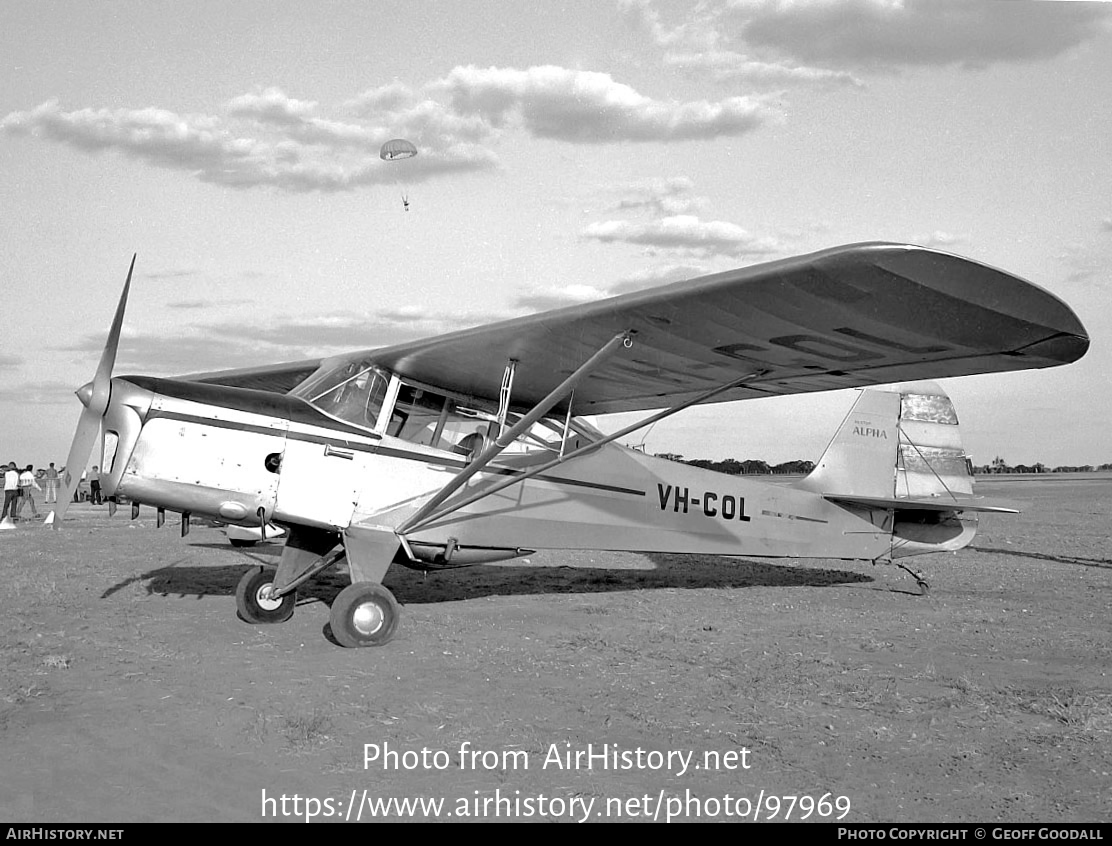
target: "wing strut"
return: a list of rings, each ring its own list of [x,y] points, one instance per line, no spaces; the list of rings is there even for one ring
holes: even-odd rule
[[[499,437],[505,431],[508,412],[511,399],[513,381],[517,363],[517,360],[511,358],[507,363],[504,373],[499,396],[498,422],[499,428]]]
[[[751,373],[709,390],[630,425],[614,433],[536,467],[477,491],[461,500],[432,513],[430,509],[424,508],[398,527],[397,534],[422,528],[445,516],[508,487],[534,477],[574,458],[597,450],[609,443],[632,432],[672,415],[692,405],[705,401],[718,394],[759,378],[767,374],[768,369]],[[458,489],[458,484],[453,489]]]
[[[484,468],[562,399],[571,392],[582,379],[611,356],[619,346],[631,347],[634,330],[628,330],[616,335],[516,423],[498,436],[490,446],[419,509],[395,529],[397,534],[403,534],[421,522],[448,497]]]

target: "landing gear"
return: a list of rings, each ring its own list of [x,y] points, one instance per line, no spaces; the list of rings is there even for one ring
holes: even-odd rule
[[[295,592],[291,591],[277,598],[270,597],[275,575],[274,571],[261,567],[249,569],[243,576],[236,588],[236,602],[239,615],[245,621],[251,623],[276,623],[285,622],[293,615],[296,599]]]
[[[893,562],[899,567],[909,573],[916,581],[921,596],[930,596],[930,586],[920,573],[915,572],[908,567],[898,562]]]
[[[369,582],[356,582],[343,589],[333,602],[330,615],[330,625],[333,637],[340,645],[351,648],[383,645],[391,640],[396,630],[399,619],[399,606],[391,592],[379,583]]]

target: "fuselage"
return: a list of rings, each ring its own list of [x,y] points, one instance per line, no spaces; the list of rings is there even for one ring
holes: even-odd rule
[[[140,503],[243,525],[272,522],[341,532],[353,523],[395,528],[468,465],[469,456],[349,424],[294,396],[151,377],[118,377],[112,380],[112,399],[105,421],[104,490]],[[488,465],[446,503],[446,513],[406,534],[411,550],[460,550],[459,562],[503,557],[516,548],[598,549],[779,557],[886,558],[892,553],[893,512],[845,505],[798,487],[718,473],[651,456],[609,443],[480,499],[474,494],[553,460],[561,444],[524,443]],[[958,521],[943,529],[932,526],[925,551],[964,545],[971,538],[969,523]],[[567,449],[580,448],[588,437],[581,431],[568,433]],[[452,503],[473,500],[453,510]]]

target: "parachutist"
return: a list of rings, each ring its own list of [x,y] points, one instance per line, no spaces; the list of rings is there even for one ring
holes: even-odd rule
[[[390,162],[412,158],[418,154],[417,148],[410,142],[404,139],[393,139],[383,144],[380,151],[380,157],[383,161]],[[406,188],[400,184],[402,180],[398,180],[404,212],[409,212],[409,203]]]

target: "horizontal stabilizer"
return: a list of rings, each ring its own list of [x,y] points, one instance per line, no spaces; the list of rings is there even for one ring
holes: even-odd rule
[[[970,497],[873,497],[831,494],[823,494],[824,498],[830,501],[874,508],[943,511],[969,511],[1003,513],[1020,513],[1023,507],[1021,503],[999,499],[991,499],[976,496]]]

